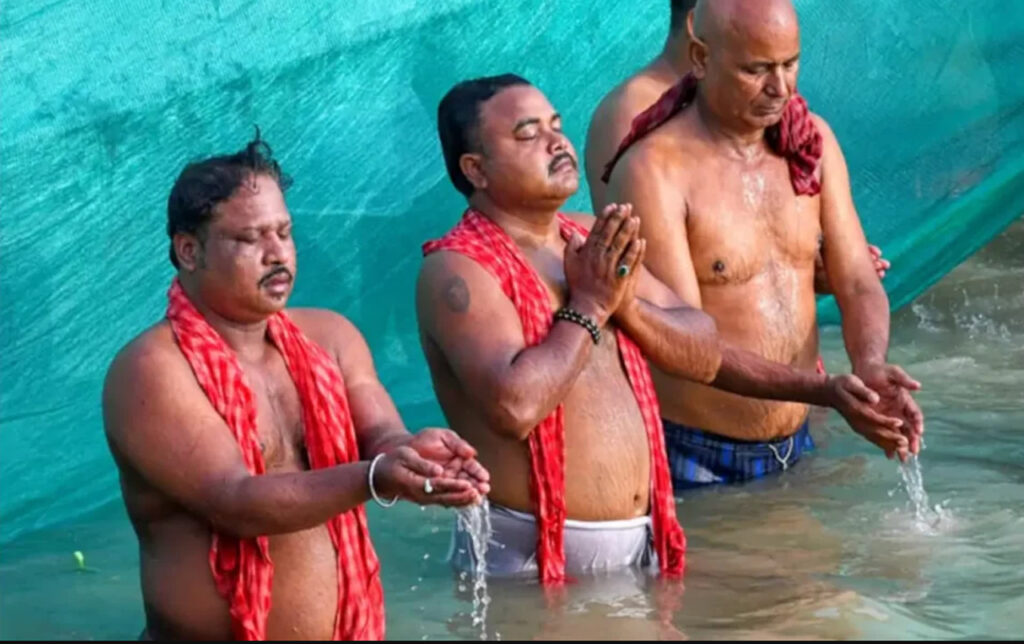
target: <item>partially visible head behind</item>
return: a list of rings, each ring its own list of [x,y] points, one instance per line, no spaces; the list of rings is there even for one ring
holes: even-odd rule
[[[705,100],[716,116],[739,126],[750,128],[764,128],[778,123],[786,104],[795,92],[799,68],[800,36],[797,16],[791,0],[698,0],[692,19],[693,40],[690,45],[690,57]]]
[[[512,74],[461,81],[442,98],[438,110],[438,129],[448,174],[455,188],[471,199],[481,191],[494,203],[513,207],[546,203],[562,203],[576,191],[579,182],[576,153],[562,131],[561,119],[543,93],[523,78]]]
[[[683,35],[683,31],[686,27],[687,15],[697,5],[697,0],[670,0],[670,33],[673,35]]]
[[[291,233],[291,219],[282,195],[292,182],[283,172],[257,127],[255,138],[237,153],[210,157],[187,164],[174,183],[168,199],[167,214],[167,232],[170,239],[170,259],[186,287],[208,307],[232,321],[249,321],[283,309],[290,293],[295,271],[295,251]]]

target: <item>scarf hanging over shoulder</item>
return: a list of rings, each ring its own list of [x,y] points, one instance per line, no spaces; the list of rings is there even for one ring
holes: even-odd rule
[[[285,313],[277,313],[268,320],[268,336],[282,355],[299,394],[308,455],[312,469],[326,468],[359,460],[358,448],[340,369],[328,353],[311,341]],[[180,347],[204,392],[235,438],[249,473],[262,476],[266,470],[257,434],[255,399],[234,352],[192,304],[176,278],[168,293],[167,317]],[[334,629],[334,639],[381,640],[384,635],[384,610],[378,560],[370,540],[364,509],[360,506],[328,520],[327,526],[337,553],[338,601]],[[269,541],[267,536],[244,539],[213,533],[209,561],[218,591],[228,601],[235,638],[246,640],[265,640],[274,566],[269,555]]]
[[[510,237],[497,225],[477,210],[468,209],[459,224],[441,239],[423,244],[424,256],[439,251],[456,251],[474,260],[498,280],[504,293],[513,303],[519,315],[527,346],[539,345],[547,336],[554,321],[547,291],[531,265]],[[651,509],[655,546],[663,575],[682,575],[685,561],[685,535],[677,520],[658,403],[648,366],[639,349],[621,329],[616,336],[621,357],[643,418],[648,440],[651,468]],[[531,433],[528,440],[531,462],[531,491],[535,503],[538,528],[538,566],[542,584],[556,584],[566,581],[563,534],[566,517],[564,466],[564,442],[565,422],[563,405],[559,404]],[[558,214],[561,233],[566,240],[574,231],[586,238],[588,231],[563,215]]]
[[[811,117],[805,99],[796,93],[787,104],[780,121],[777,125],[767,128],[765,135],[771,149],[787,161],[792,186],[797,195],[813,196],[819,194],[821,187],[818,171],[823,151],[822,138]],[[635,143],[694,102],[698,86],[697,80],[691,72],[661,96],[656,102],[634,118],[630,131],[623,140],[614,156],[606,165],[600,180],[608,182],[615,165],[624,153]]]

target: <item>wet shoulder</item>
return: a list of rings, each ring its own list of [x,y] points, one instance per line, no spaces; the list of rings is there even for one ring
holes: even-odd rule
[[[645,136],[635,143],[626,151],[613,170],[612,181],[645,184],[650,181],[668,181],[677,182],[686,178],[698,165],[697,161],[701,156],[699,142],[692,136],[688,134],[688,126],[681,117],[677,116]]]

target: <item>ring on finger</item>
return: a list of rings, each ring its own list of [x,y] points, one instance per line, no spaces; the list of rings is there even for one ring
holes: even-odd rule
[[[429,495],[433,493],[434,489],[431,483],[430,479],[425,479],[423,488],[425,493]]]
[[[617,273],[618,277],[622,278],[627,277],[630,271],[630,267],[627,264],[622,264],[617,267]]]

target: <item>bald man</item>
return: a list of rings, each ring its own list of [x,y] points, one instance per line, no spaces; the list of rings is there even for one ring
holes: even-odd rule
[[[687,17],[696,5],[696,0],[670,0],[670,24],[667,38],[659,55],[608,93],[600,102],[593,115],[588,129],[584,159],[593,212],[601,212],[607,204],[607,184],[600,179],[605,166],[613,157],[620,143],[627,135],[634,118],[651,105],[682,78],[692,70],[688,49],[690,40]],[[821,256],[817,254],[815,269],[815,292],[822,294],[832,293]],[[881,280],[890,266],[877,246],[868,245],[874,266]]]
[[[607,198],[609,202],[632,203],[647,244],[646,267],[686,302],[712,315],[723,340],[784,364],[813,370],[818,350],[814,281],[815,256],[823,242],[823,258],[841,311],[845,344],[856,374],[882,395],[881,410],[903,419],[911,453],[918,449],[924,418],[909,392],[920,386],[901,369],[887,363],[889,314],[888,299],[876,275],[851,195],[847,168],[837,140],[824,120],[805,111],[780,134],[779,124],[794,97],[800,52],[798,20],[790,0],[700,0],[690,17],[693,36],[688,48],[694,76],[680,83],[678,96],[631,146],[626,147],[610,170]],[[655,373],[676,490],[715,483],[744,481],[789,468],[813,443],[807,429],[807,407],[802,404],[759,401]]]

